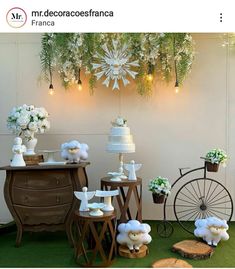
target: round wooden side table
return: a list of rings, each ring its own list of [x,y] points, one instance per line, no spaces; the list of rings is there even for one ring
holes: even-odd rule
[[[80,266],[87,267],[107,267],[111,265],[117,253],[116,238],[116,215],[115,211],[109,212],[104,212],[104,216],[90,216],[88,212],[75,211],[74,218],[75,229],[77,233],[77,239],[75,235],[75,257],[76,261]]]
[[[135,219],[141,222],[142,222],[142,179],[138,177],[136,181],[131,181],[126,179],[122,179],[122,181],[112,181],[111,182],[110,177],[105,177],[101,179],[101,189],[104,190],[113,190],[118,189],[119,191],[119,195],[114,197],[116,197],[120,213],[120,216],[119,223],[127,222],[128,220]],[[133,207],[129,207],[132,200],[135,204],[136,209],[135,211]]]

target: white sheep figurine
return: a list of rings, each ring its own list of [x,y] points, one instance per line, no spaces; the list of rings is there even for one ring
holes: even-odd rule
[[[227,224],[226,220],[222,220],[218,218],[214,217],[209,217],[205,219],[199,219],[195,221],[196,230],[195,228],[194,233],[195,237],[199,237],[204,238],[202,239],[208,243],[206,244],[213,246],[217,246],[220,240],[228,240],[229,238],[227,231],[229,227]]]
[[[70,163],[77,163],[81,160],[85,160],[88,158],[88,154],[87,152],[89,149],[88,145],[86,144],[79,143],[79,141],[73,140],[74,141],[67,142],[61,145],[61,156]]]
[[[119,234],[117,236],[117,242],[121,245],[127,246],[132,254],[135,250],[135,252],[139,252],[139,249],[142,245],[150,243],[152,239],[150,235],[148,234],[151,230],[151,229],[150,225],[146,224],[143,223],[143,224],[136,220],[131,220],[126,223],[122,223],[118,226],[118,230]]]

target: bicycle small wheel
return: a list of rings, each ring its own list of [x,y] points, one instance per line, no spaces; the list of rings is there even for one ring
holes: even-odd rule
[[[217,181],[212,179],[206,178],[197,178],[199,179],[194,179],[188,182],[181,187],[176,194],[174,201],[174,213],[177,220],[183,229],[193,234],[195,228],[194,223],[196,219],[206,218],[212,216],[227,220],[227,221],[231,220],[233,213],[233,204],[231,196],[227,189],[223,185]]]
[[[157,225],[157,232],[159,236],[165,238],[170,237],[173,232],[173,227],[171,223],[167,221],[163,220],[160,224]]]

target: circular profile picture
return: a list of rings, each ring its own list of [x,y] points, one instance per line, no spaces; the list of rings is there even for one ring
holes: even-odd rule
[[[14,7],[9,10],[6,15],[6,20],[9,25],[10,26],[14,28],[20,28],[24,26],[27,20],[27,15],[25,11],[21,8],[17,7]]]

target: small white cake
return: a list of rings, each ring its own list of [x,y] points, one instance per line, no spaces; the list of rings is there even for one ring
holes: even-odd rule
[[[120,153],[120,152],[124,153],[128,153],[135,152],[135,144],[134,144],[132,135],[130,133],[130,128],[126,126],[126,120],[120,117],[118,117],[113,123],[112,121],[112,125],[109,137],[108,138],[107,151],[109,152],[116,153]]]

